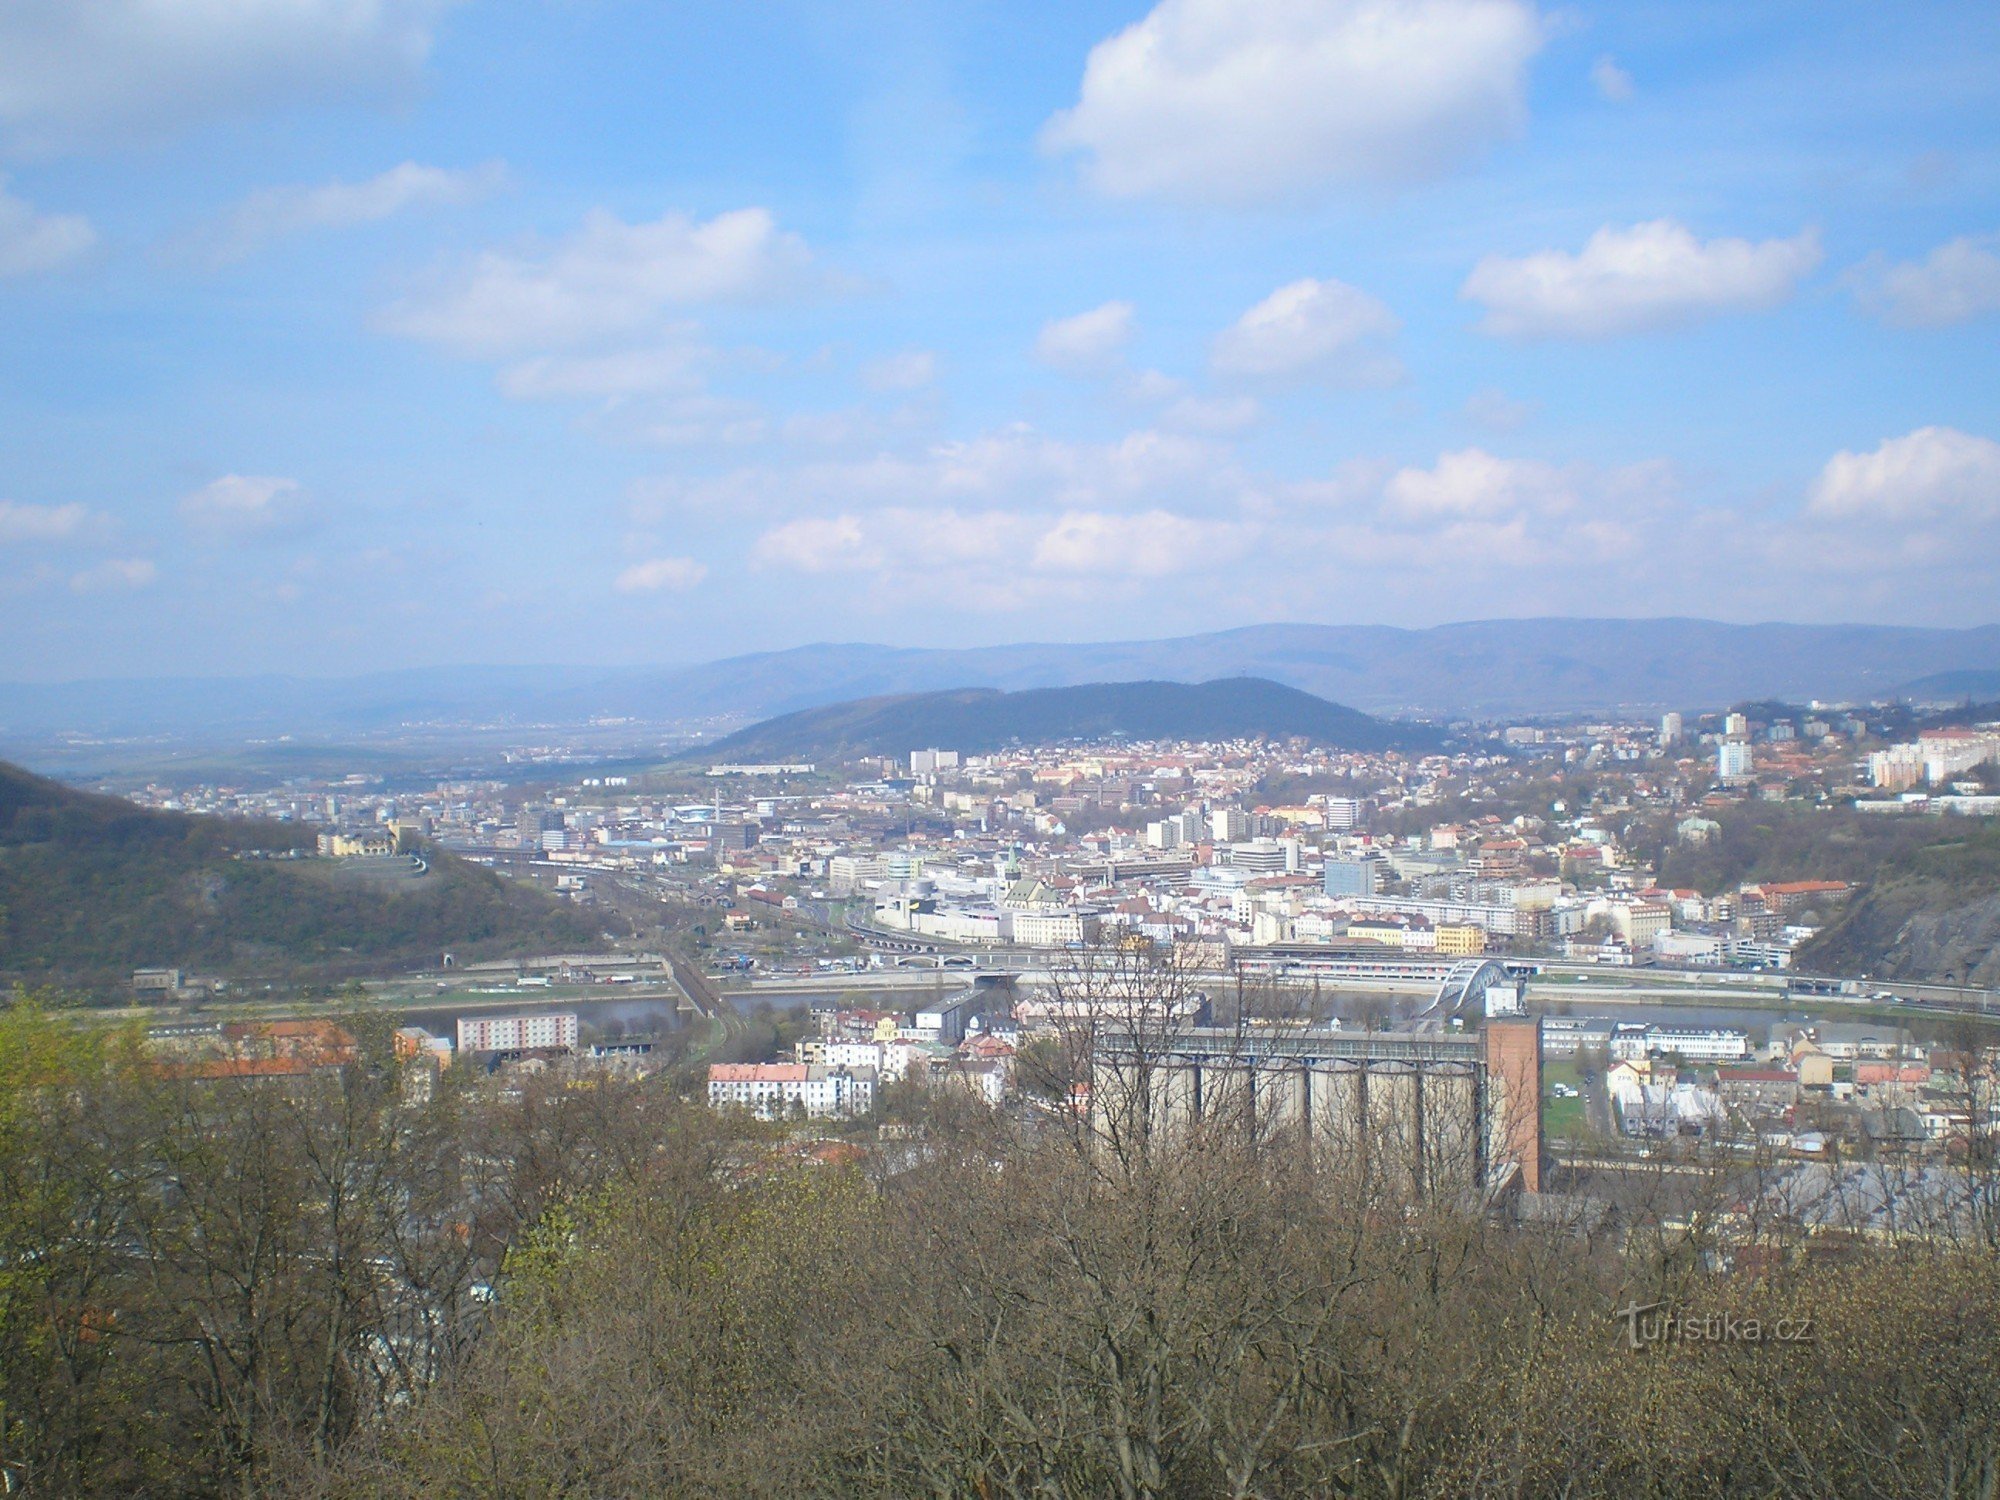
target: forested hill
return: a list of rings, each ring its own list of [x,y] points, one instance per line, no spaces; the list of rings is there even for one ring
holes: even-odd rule
[[[862,755],[907,755],[910,750],[935,746],[975,753],[997,750],[1009,744],[1112,739],[1214,741],[1300,738],[1318,745],[1353,750],[1424,749],[1438,744],[1439,734],[1426,726],[1392,723],[1268,680],[1238,676],[1199,684],[1164,682],[1101,683],[1013,692],[971,689],[871,698],[795,712],[758,723],[693,752],[693,758],[742,761],[803,760],[834,762]]]
[[[289,856],[313,846],[315,830],[306,826],[216,819],[142,809],[115,798],[83,793],[0,761],[0,979],[33,984],[52,982],[104,991],[125,981],[134,967],[159,965],[245,977],[331,977],[434,963],[445,948],[465,955],[574,947],[593,941],[597,925],[561,902],[444,854],[429,851],[430,872],[420,879],[385,883],[357,878],[337,862]]]

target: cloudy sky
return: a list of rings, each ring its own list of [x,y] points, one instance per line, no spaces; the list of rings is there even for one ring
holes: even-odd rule
[[[1221,0],[677,5],[631,0],[6,0],[0,34],[0,677],[364,669],[447,662],[670,662],[825,639],[947,644],[1150,636],[1272,620],[1409,624],[1539,613],[1982,624],[2000,618],[2000,17],[1990,0],[1893,6],[1858,0],[1539,4],[1531,0]]]

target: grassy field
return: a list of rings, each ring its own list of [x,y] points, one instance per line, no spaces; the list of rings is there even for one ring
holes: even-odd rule
[[[1579,1069],[1573,1059],[1545,1060],[1543,1067],[1544,1094],[1543,1105],[1543,1129],[1545,1136],[1576,1136],[1585,1133],[1587,1122],[1585,1101],[1582,1097],[1558,1098],[1553,1095],[1553,1086],[1558,1083],[1576,1086],[1580,1084]]]

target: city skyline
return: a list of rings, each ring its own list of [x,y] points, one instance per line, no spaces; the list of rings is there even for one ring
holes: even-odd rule
[[[2000,93],[1987,66],[2000,18],[1968,3],[1892,15],[1857,6],[1534,6],[1522,0],[891,7],[664,13],[643,6],[264,0],[232,18],[111,1],[90,8],[32,3],[0,16],[0,583],[9,678],[357,670],[472,661],[686,662],[828,638],[953,645],[1154,637],[1277,620],[1401,624],[1562,614],[1983,625],[2000,593],[2000,421],[1989,371],[2000,296]]]

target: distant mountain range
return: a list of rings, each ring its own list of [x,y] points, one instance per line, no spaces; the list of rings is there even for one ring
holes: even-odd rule
[[[1013,743],[1046,743],[1065,740],[1156,739],[1228,740],[1301,738],[1317,745],[1345,749],[1430,748],[1441,736],[1426,726],[1390,723],[1275,682],[1241,676],[1198,684],[1152,681],[1090,684],[1009,692],[980,688],[871,698],[803,710],[766,720],[692,752],[690,757],[710,761],[841,761],[865,755],[902,755],[932,746],[977,753],[994,751]]]
[[[1263,677],[1375,714],[1503,716],[1585,711],[1719,708],[1751,698],[1854,700],[1891,696],[1978,696],[2000,673],[2000,625],[1959,630],[1859,625],[1728,624],[1694,619],[1609,620],[1543,618],[1473,622],[1416,630],[1377,626],[1264,625],[1164,640],[1082,644],[1035,643],[967,649],[823,643],[674,668],[488,667],[418,669],[325,680],[282,677],[0,684],[0,739],[67,731],[101,734],[355,734],[410,724],[578,724],[608,716],[664,725],[751,720],[859,698],[980,686],[1011,690],[1117,681],[1205,681],[1240,675]]]
[[[1943,671],[1904,685],[1903,694],[1914,702],[1992,703],[2000,700],[2000,670]]]

